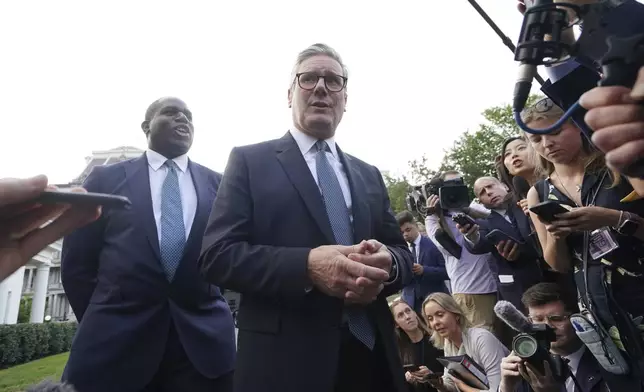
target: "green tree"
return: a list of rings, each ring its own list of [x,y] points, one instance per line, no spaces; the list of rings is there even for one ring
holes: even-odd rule
[[[469,131],[463,133],[446,152],[437,171],[456,170],[463,174],[465,183],[472,189],[474,181],[478,178],[484,176],[496,176],[495,164],[495,158],[501,154],[500,148],[504,140],[510,136],[519,135],[521,132],[514,120],[511,105],[496,106],[486,109],[482,114],[485,121],[480,125],[478,130],[473,132]],[[425,155],[418,160],[411,161],[409,164],[412,174],[414,181],[425,182],[436,172],[427,166],[427,159]],[[543,97],[538,95],[531,95],[526,105],[530,105]]]
[[[401,177],[394,176],[387,172],[383,172],[383,177],[388,193],[390,200],[392,210],[396,213],[402,212],[407,209],[406,202],[406,196],[411,188],[410,184],[405,176],[399,176]]]

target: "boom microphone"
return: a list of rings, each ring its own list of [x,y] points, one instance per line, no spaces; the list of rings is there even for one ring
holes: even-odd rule
[[[531,327],[532,325],[528,319],[511,303],[507,301],[498,301],[494,307],[494,311],[497,317],[503,321],[507,325],[513,329],[519,332],[526,332],[531,331]]]
[[[527,181],[523,178],[518,176],[514,176],[512,180],[513,187],[517,197],[520,199],[524,199],[527,198],[528,191],[529,191],[531,187],[530,186]]]

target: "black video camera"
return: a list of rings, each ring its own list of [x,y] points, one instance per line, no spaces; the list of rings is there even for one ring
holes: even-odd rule
[[[462,178],[458,178],[445,181],[439,177],[435,177],[429,182],[419,186],[414,186],[411,191],[407,196],[406,201],[408,209],[415,213],[425,216],[427,211],[427,200],[431,195],[435,195],[439,197],[440,208],[445,209],[462,209],[468,207],[470,203],[470,199],[468,189]]]
[[[560,382],[564,382],[568,376],[568,368],[561,356],[550,353],[550,347],[552,342],[556,340],[555,330],[547,324],[532,324],[530,330],[515,336],[512,342],[512,349],[516,355],[535,367],[543,376],[545,373],[544,362],[547,362],[554,379]]]

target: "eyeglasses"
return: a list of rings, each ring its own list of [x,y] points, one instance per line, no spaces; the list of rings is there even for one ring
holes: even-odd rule
[[[559,117],[564,114],[560,107],[555,104],[550,98],[543,98],[532,105],[526,108],[521,112],[521,117],[525,120],[535,116],[540,117],[546,113],[548,113],[547,116],[551,116],[550,115]]]
[[[571,315],[548,315],[544,317],[529,317],[529,320],[533,323],[538,324],[542,324],[546,322],[550,323],[551,324],[560,324],[568,320],[570,316]]]
[[[337,92],[341,91],[346,87],[347,79],[346,77],[334,74],[319,75],[313,72],[305,72],[296,74],[296,78],[300,87],[305,90],[313,90],[318,83],[320,78],[324,79],[325,87],[331,92]]]

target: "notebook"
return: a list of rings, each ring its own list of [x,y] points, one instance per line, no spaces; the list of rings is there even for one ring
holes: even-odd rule
[[[456,377],[470,386],[474,388],[485,390],[489,389],[489,384],[484,369],[467,355],[462,355],[458,356],[437,358],[438,361],[446,368],[450,375]]]

